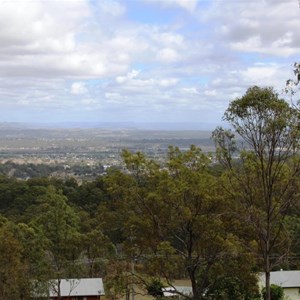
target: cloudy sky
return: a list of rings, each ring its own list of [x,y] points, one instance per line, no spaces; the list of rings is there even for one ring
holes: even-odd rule
[[[108,0],[0,0],[0,121],[35,122],[145,122],[218,123],[230,100],[242,95],[251,85],[274,86],[279,92],[284,87],[286,80],[292,76],[292,64],[300,59],[300,10],[298,0]]]

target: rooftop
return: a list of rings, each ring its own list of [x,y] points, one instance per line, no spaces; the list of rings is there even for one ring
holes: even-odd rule
[[[61,296],[87,296],[104,295],[104,289],[103,282],[101,278],[84,278],[82,279],[62,279],[61,282],[60,286],[61,292]],[[51,281],[50,287],[49,292],[50,290],[50,297],[55,297],[57,294],[57,280],[53,280],[55,281]]]
[[[271,284],[275,284],[280,286],[284,288],[299,287],[300,287],[300,271],[296,270],[294,271],[277,271],[271,272],[271,279],[270,277]],[[262,282],[266,281],[265,280],[265,273],[260,273],[259,276],[259,280]]]

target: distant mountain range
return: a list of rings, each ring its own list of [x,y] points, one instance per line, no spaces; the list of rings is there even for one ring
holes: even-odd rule
[[[188,123],[146,123],[124,122],[64,122],[42,123],[33,123],[11,122],[0,122],[0,130],[7,129],[48,129],[59,128],[63,129],[72,128],[80,128],[85,129],[90,128],[117,129],[154,130],[206,130],[210,131],[215,129],[217,126],[221,126],[226,127],[226,124],[218,123],[196,123],[192,122]]]

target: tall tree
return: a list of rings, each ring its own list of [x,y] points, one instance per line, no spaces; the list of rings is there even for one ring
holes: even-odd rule
[[[47,247],[47,239],[40,228],[31,226],[23,223],[19,223],[14,226],[14,234],[15,236],[21,244],[23,249],[23,260],[28,263],[28,270],[27,274],[29,278],[34,279],[33,283],[37,283],[36,288],[38,286],[42,287],[43,285],[39,285],[38,283],[45,283],[49,278],[49,273],[51,269],[50,263],[45,254]],[[36,289],[32,284],[33,290]]]
[[[0,227],[0,295],[0,299],[13,300],[25,300],[30,299],[30,285],[28,267],[28,262],[24,258],[24,249],[20,241],[15,237],[14,233],[15,229],[15,225],[11,222],[7,222]]]
[[[164,278],[164,281],[172,285],[174,278],[188,276],[192,283],[193,299],[204,299],[209,288],[213,283],[211,276],[221,260],[235,260],[243,251],[242,246],[236,235],[231,232],[233,225],[236,221],[229,215],[227,199],[221,193],[217,178],[210,174],[210,167],[211,159],[194,145],[187,151],[182,151],[174,147],[170,147],[167,164],[163,168],[140,153],[133,154],[127,151],[123,153],[124,160],[128,168],[127,180],[120,181],[116,187],[119,191],[115,196],[121,197],[123,204],[123,210],[122,217],[126,216],[123,224],[124,230],[123,234],[124,238],[123,248],[132,263],[137,263],[138,270],[133,268],[131,273],[147,286],[147,279],[140,275],[142,271],[153,278]],[[140,269],[141,265],[145,268]]]
[[[300,173],[299,154],[299,113],[284,100],[279,98],[278,94],[271,88],[262,88],[255,86],[248,89],[244,96],[231,102],[224,115],[224,120],[228,122],[235,132],[218,128],[214,131],[213,135],[217,148],[218,157],[229,171],[226,175],[231,188],[227,190],[236,201],[241,205],[243,213],[239,216],[244,216],[255,232],[258,250],[263,260],[263,265],[266,276],[266,299],[270,300],[270,272],[276,261],[272,257],[282,254],[281,245],[284,231],[284,220],[290,207],[298,198],[297,191]],[[234,133],[236,133],[241,149],[235,154],[240,156],[234,161],[231,154],[236,150],[236,144],[234,140]]]
[[[80,232],[82,233],[81,246],[82,251],[81,255],[86,261],[85,276],[92,277],[102,277],[106,275],[106,267],[109,261],[109,259],[115,256],[115,248],[113,244],[107,236],[103,232],[102,225],[103,221],[101,217],[97,218],[92,218],[88,213],[84,211],[79,211],[80,219]]]
[[[73,276],[78,268],[76,264],[76,260],[79,254],[78,249],[79,249],[78,244],[80,236],[79,234],[78,227],[79,218],[73,209],[67,204],[67,198],[53,187],[48,187],[47,194],[40,199],[40,214],[36,217],[35,223],[40,226],[47,240],[47,254],[51,263],[53,272],[48,275],[52,276],[52,279],[57,279],[53,287],[57,287],[57,295],[60,300],[60,284],[61,280],[64,276],[68,277],[71,271]]]

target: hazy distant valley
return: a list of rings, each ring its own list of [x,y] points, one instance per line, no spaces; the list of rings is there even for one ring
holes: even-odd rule
[[[0,174],[3,174],[24,179],[37,176],[49,176],[53,175],[61,177],[71,176],[80,177],[94,177],[103,173],[109,167],[121,167],[122,164],[120,156],[122,149],[128,149],[134,152],[140,151],[159,161],[164,160],[167,150],[170,145],[177,146],[181,149],[187,149],[192,144],[200,147],[206,152],[210,152],[214,150],[213,141],[210,139],[211,131],[190,130],[155,130],[87,128],[83,129],[73,128],[62,129],[36,128],[1,125],[0,130]]]

